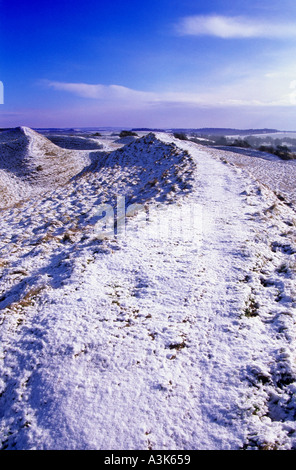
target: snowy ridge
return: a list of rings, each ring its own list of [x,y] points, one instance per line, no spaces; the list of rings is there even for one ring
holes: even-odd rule
[[[5,207],[31,195],[40,193],[64,183],[79,172],[83,167],[89,163],[88,155],[84,152],[72,152],[60,148],[52,143],[45,137],[30,128],[24,127],[19,127],[11,130],[0,132],[0,188],[1,200],[0,207]]]
[[[106,194],[104,201],[112,194],[117,195],[121,194],[125,196],[129,202],[140,202],[147,203],[152,201],[157,202],[171,201],[189,192],[192,188],[192,183],[194,180],[194,173],[196,169],[196,164],[193,159],[186,150],[182,150],[175,144],[171,142],[164,142],[160,140],[153,134],[149,134],[102,157],[99,153],[92,170],[98,182],[101,182],[102,189]]]
[[[269,188],[252,178],[246,169],[227,161],[223,151],[206,149],[194,143],[179,141],[165,133],[147,135],[111,152],[89,152],[89,163],[78,170],[75,176],[44,194],[2,211],[0,257],[1,290],[0,295],[0,442],[4,449],[296,449],[296,408],[295,333],[296,219],[294,209]],[[114,208],[114,233],[101,231],[101,223],[108,208]],[[131,207],[140,209],[131,211],[132,217],[125,217],[124,233],[118,231],[118,215],[123,208],[127,214]]]

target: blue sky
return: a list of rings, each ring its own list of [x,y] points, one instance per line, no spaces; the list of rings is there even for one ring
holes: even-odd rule
[[[273,127],[283,130],[296,130],[296,0],[244,0],[236,1],[152,0],[140,2],[135,0],[33,1],[0,0],[0,77],[4,90],[4,104],[0,104],[0,126],[61,127],[113,126],[134,127],[230,127],[243,128]]]

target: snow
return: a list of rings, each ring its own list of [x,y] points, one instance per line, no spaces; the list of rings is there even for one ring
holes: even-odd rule
[[[103,147],[101,143],[97,138],[82,136],[71,135],[70,139],[68,134],[64,135],[59,134],[57,135],[50,133],[47,136],[48,139],[56,145],[60,147],[68,149],[81,150],[97,150]]]
[[[294,207],[296,203],[296,188],[295,183],[296,161],[294,160],[283,161],[279,157],[254,150],[236,148],[234,153],[229,151],[221,152],[221,158],[226,159],[229,163],[233,163],[243,168],[248,172],[262,184],[266,186],[276,193],[278,193],[285,198],[288,203],[293,203]]]
[[[0,435],[3,449],[189,450],[296,449],[295,307],[296,303],[295,208],[269,184],[256,177],[253,165],[234,158],[254,159],[176,139],[167,133],[147,134],[120,147],[111,139],[102,141],[103,147],[97,151],[66,153],[72,164],[59,165],[60,153],[52,157],[50,175],[43,179],[43,193],[31,191],[29,198],[2,208],[0,225],[1,240],[0,345]],[[52,187],[53,168],[63,167],[63,180]],[[27,129],[30,144],[33,149],[44,137]],[[13,176],[33,188],[32,178],[19,173]],[[30,166],[35,166],[43,154],[31,151]],[[276,169],[277,162],[262,160],[271,182],[270,165]],[[284,162],[282,168],[294,171]],[[11,177],[6,167],[2,174]]]
[[[0,132],[0,194],[1,198],[0,207],[6,207],[31,196],[43,193],[64,184],[65,181],[74,176],[88,164],[90,163],[90,158],[88,152],[82,151],[71,151],[63,149],[55,145],[46,138],[30,128],[24,127],[20,127],[10,130]]]

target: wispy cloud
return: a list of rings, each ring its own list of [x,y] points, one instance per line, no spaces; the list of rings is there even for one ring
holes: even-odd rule
[[[130,100],[144,101],[151,100],[155,99],[155,94],[150,92],[144,92],[131,89],[123,86],[117,85],[88,84],[86,83],[72,83],[53,81],[44,81],[48,86],[56,90],[69,92],[73,94],[81,97],[93,99],[109,100],[132,101]]]
[[[87,83],[72,83],[53,81],[43,81],[47,86],[59,91],[65,91],[81,97],[92,99],[101,100],[108,102],[116,102],[122,104],[126,103],[133,104],[153,104],[161,102],[172,102],[193,103],[202,104],[205,100],[203,94],[193,93],[171,92],[156,93],[158,92],[145,91],[137,90],[119,85],[85,84]]]
[[[118,85],[110,85],[79,83],[72,83],[52,81],[46,81],[47,86],[60,91],[64,91],[80,97],[103,102],[105,107],[116,106],[120,106],[125,108],[138,109],[158,106],[181,105],[185,107],[200,106],[210,107],[223,106],[288,106],[295,105],[295,98],[296,68],[291,66],[278,70],[271,70],[256,74],[256,76],[251,73],[243,78],[237,78],[233,77],[228,83],[222,83],[218,86],[210,86],[206,89],[202,89],[198,92],[160,92],[140,91]]]
[[[188,16],[181,19],[176,26],[176,31],[181,35],[192,35],[199,36],[203,35],[214,36],[225,39],[236,38],[269,38],[280,39],[296,37],[296,22],[281,22],[273,20],[260,19],[243,16],[236,16],[200,15]]]
[[[93,84],[81,83],[72,83],[53,81],[43,81],[47,86],[59,91],[64,91],[80,97],[112,103],[128,104],[131,105],[144,104],[171,103],[204,104],[208,101],[209,97],[202,93],[170,92],[157,92],[137,90],[119,85],[112,84],[112,85]]]

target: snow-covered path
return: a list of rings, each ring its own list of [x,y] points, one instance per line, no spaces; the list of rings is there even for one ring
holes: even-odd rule
[[[69,257],[70,272],[59,289],[45,288],[34,308],[28,308],[21,325],[13,329],[8,321],[2,323],[3,389],[0,397],[3,448],[20,449],[208,449],[271,448],[293,448],[295,428],[294,370],[291,365],[295,359],[293,282],[288,278],[279,300],[273,290],[283,275],[275,269],[292,256],[288,253],[271,249],[271,244],[285,225],[283,217],[292,217],[290,209],[282,207],[276,221],[264,215],[277,198],[253,181],[241,170],[225,163],[194,143],[178,142],[178,146],[190,152],[198,165],[192,193],[173,205],[173,216],[167,206],[150,208],[150,223],[141,225],[140,216],[129,219],[126,237],[104,241],[95,250],[86,248],[75,254],[75,262]],[[172,227],[172,221],[181,220],[184,228],[180,235],[175,225],[168,236],[158,233],[162,226]],[[173,138],[160,134],[161,141],[173,142]],[[270,284],[261,281],[269,276]]]

